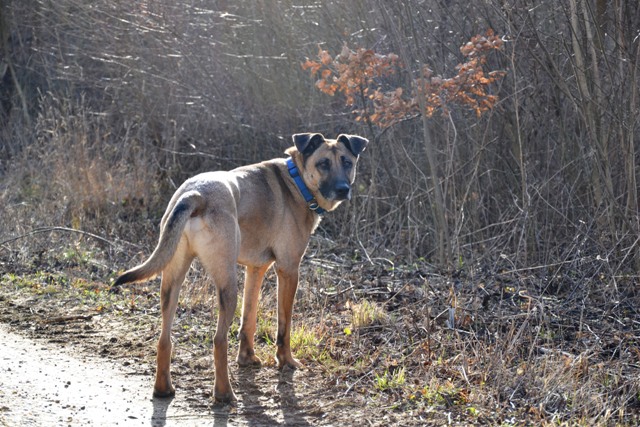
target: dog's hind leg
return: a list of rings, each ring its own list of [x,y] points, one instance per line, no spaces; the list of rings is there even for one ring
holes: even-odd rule
[[[260,289],[263,281],[264,275],[271,264],[266,264],[259,267],[253,267],[247,266],[243,298],[242,317],[242,321],[239,333],[239,339],[240,343],[236,361],[240,367],[251,366],[259,366],[261,363],[260,359],[255,355],[254,346],[254,337],[257,326],[257,315]]]
[[[238,250],[232,239],[209,243],[208,259],[200,258],[206,270],[213,279],[216,287],[218,300],[218,315],[216,332],[214,336],[214,366],[215,370],[214,393],[214,400],[220,402],[232,402],[236,400],[229,378],[228,363],[228,333],[234,317],[237,304],[237,295],[238,291],[237,280],[237,266],[236,262]]]
[[[175,395],[175,390],[172,384],[170,372],[171,353],[172,349],[171,338],[171,331],[178,301],[179,293],[186,274],[194,257],[187,255],[184,249],[184,241],[179,245],[178,250],[172,259],[162,272],[161,293],[162,329],[157,348],[157,357],[156,378],[154,388],[154,397],[170,397]]]

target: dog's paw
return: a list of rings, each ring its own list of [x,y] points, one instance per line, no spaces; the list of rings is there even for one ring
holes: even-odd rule
[[[237,402],[237,399],[233,391],[232,391],[225,393],[221,393],[215,392],[214,395],[214,402],[215,404],[224,405],[230,405],[234,406]]]
[[[287,357],[282,357],[278,356],[277,359],[278,363],[277,363],[279,371],[280,370],[284,370],[282,369],[287,368],[295,370],[300,369],[304,369],[305,367],[303,364],[296,359],[291,356]]]
[[[240,367],[259,367],[263,364],[262,363],[261,359],[253,354],[254,355],[239,355],[236,359],[237,362]]]
[[[175,388],[171,387],[165,390],[160,390],[154,389],[153,393],[153,397],[156,398],[162,399],[171,398],[175,397]]]

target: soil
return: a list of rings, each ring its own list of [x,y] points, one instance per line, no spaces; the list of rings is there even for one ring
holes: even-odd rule
[[[150,425],[155,426],[196,425],[204,421],[213,422],[214,418],[209,414],[189,409],[185,399],[179,397],[174,400],[151,399],[149,395],[150,379],[145,373],[108,360],[92,357],[71,346],[49,343],[42,339],[31,339],[10,331],[6,325],[0,325],[3,342],[0,358],[2,373],[0,379],[0,399],[3,403],[0,409],[0,424],[20,426],[67,425],[105,425],[105,419],[112,425]]]
[[[76,346],[50,342],[46,338],[32,339],[11,331],[6,325],[0,325],[4,343],[0,357],[3,372],[0,381],[0,424],[27,426],[58,425],[105,425],[105,420],[111,425],[187,426],[231,424],[236,425],[315,425],[322,410],[301,411],[297,389],[305,385],[296,386],[295,372],[273,373],[273,379],[265,378],[271,388],[263,392],[255,383],[259,373],[255,370],[239,372],[235,382],[249,385],[249,389],[241,388],[237,408],[226,405],[207,405],[207,399],[197,403],[197,390],[182,389],[173,399],[157,399],[151,397],[150,391],[153,384],[152,369],[147,363],[133,364],[89,355]],[[289,409],[285,412],[277,409],[284,401]]]
[[[300,426],[335,423],[336,417],[331,408],[340,407],[341,401],[327,392],[325,380],[313,369],[280,371],[271,365],[261,369],[240,369],[232,367],[234,387],[238,398],[236,406],[211,403],[211,389],[213,381],[212,358],[200,355],[191,361],[189,352],[178,348],[172,367],[177,394],[174,399],[156,399],[151,396],[154,374],[153,354],[154,344],[152,337],[127,333],[126,318],[119,321],[107,315],[71,314],[48,310],[45,315],[39,304],[29,300],[9,301],[1,297],[1,320],[10,324],[0,326],[4,344],[0,352],[1,374],[0,381],[0,425],[103,425],[106,418],[109,425],[151,425],[155,426],[188,425],[238,425],[269,426],[281,424]]]
[[[341,390],[334,375],[327,376],[324,368],[310,360],[302,360],[306,366],[302,370],[277,369],[273,358],[267,354],[276,347],[259,339],[258,345],[263,349],[263,368],[240,368],[233,361],[231,368],[232,383],[238,399],[235,405],[221,405],[212,402],[213,372],[211,341],[215,327],[210,294],[193,283],[203,281],[197,266],[187,279],[192,288],[184,291],[174,325],[172,374],[177,393],[174,399],[153,399],[151,395],[155,370],[155,346],[159,331],[159,284],[157,280],[141,286],[133,286],[120,293],[111,293],[107,280],[93,280],[90,271],[104,272],[104,265],[75,260],[39,259],[31,266],[24,265],[0,276],[0,333],[8,344],[0,350],[1,373],[0,384],[0,425],[104,425],[105,418],[113,425],[213,425],[292,426],[361,424],[353,420],[368,418],[365,401]],[[263,299],[275,299],[273,279],[267,278]],[[389,425],[389,416],[383,415],[379,421],[369,421],[368,425]],[[232,361],[238,344],[232,339],[229,351]]]

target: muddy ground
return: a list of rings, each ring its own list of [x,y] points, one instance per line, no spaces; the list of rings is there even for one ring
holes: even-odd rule
[[[192,268],[182,294],[174,329],[174,353],[172,368],[177,395],[173,408],[205,423],[219,425],[492,425],[636,425],[640,420],[640,322],[637,286],[633,278],[618,277],[615,290],[605,276],[581,283],[563,271],[562,276],[512,270],[501,264],[470,266],[451,272],[439,272],[423,260],[403,265],[388,259],[368,259],[364,254],[314,238],[305,259],[294,319],[294,351],[306,369],[278,371],[273,360],[275,325],[275,279],[269,272],[263,289],[256,351],[263,361],[261,369],[241,369],[232,362],[232,381],[239,402],[234,406],[212,404],[213,378],[211,344],[215,327],[211,286],[197,264]],[[19,252],[6,245],[0,253],[0,319],[11,331],[42,345],[58,347],[73,357],[115,367],[148,383],[148,389],[113,390],[124,399],[132,399],[129,390],[149,404],[154,371],[155,344],[159,334],[159,280],[127,287],[120,293],[109,292],[115,273],[143,259],[146,251],[105,247],[81,238],[35,254]],[[3,395],[0,413],[7,417],[17,396]],[[237,321],[231,331],[231,360],[237,350]]]

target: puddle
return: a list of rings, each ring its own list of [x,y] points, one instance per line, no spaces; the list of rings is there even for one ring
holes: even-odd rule
[[[103,425],[150,426],[164,426],[227,425],[226,420],[222,420],[211,413],[194,414],[179,397],[172,400],[151,398],[153,375],[138,375],[130,373],[105,359],[82,356],[73,353],[70,349],[23,337],[10,331],[5,325],[0,325],[0,426],[40,426],[44,425],[69,426]]]

